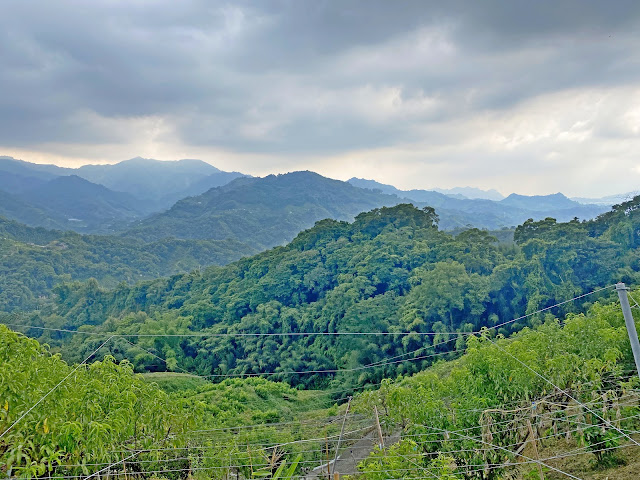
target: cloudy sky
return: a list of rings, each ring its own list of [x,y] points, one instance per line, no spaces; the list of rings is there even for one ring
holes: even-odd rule
[[[465,2],[309,0],[235,2],[193,1],[10,1],[3,3],[0,27],[0,153],[35,162],[74,166],[89,163],[112,163],[136,156],[161,159],[200,158],[222,168],[256,175],[310,169],[334,178],[366,177],[405,188],[472,186],[529,194],[563,192],[570,195],[598,196],[640,189],[640,1],[469,1]]]

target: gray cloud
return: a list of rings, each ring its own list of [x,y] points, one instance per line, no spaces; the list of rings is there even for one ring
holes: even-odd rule
[[[263,170],[268,159],[279,155],[278,168],[296,168],[305,156],[312,165],[316,158],[382,151],[414,169],[416,162],[437,172],[448,162],[469,162],[468,171],[480,170],[473,161],[481,157],[489,169],[522,157],[542,167],[543,158],[568,148],[565,140],[530,134],[538,140],[490,143],[495,135],[482,129],[509,130],[508,121],[523,121],[535,132],[546,119],[525,106],[547,109],[562,125],[570,115],[555,108],[564,91],[568,96],[595,90],[601,92],[603,114],[595,115],[583,142],[591,152],[599,141],[634,141],[639,133],[630,126],[636,119],[630,103],[623,109],[614,108],[621,95],[606,93],[637,90],[640,71],[640,3],[632,1],[604,2],[457,1],[447,2],[330,1],[212,2],[203,1],[167,2],[41,1],[7,3],[0,18],[0,146],[31,151],[54,147],[58,156],[82,146],[140,147],[140,136],[172,152],[216,150],[238,156],[263,154],[262,160],[246,160],[245,169]],[[576,144],[563,158],[581,154],[583,148]],[[606,111],[613,109],[622,117],[612,123]],[[448,143],[456,146],[456,153],[445,147]],[[471,124],[484,135],[468,130]],[[440,179],[450,181],[443,170]]]

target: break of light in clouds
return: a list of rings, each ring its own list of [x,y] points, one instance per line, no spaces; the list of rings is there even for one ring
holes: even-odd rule
[[[596,196],[637,190],[640,183],[640,33],[640,4],[633,1],[604,2],[566,1],[460,2],[312,1],[227,2],[53,1],[6,2],[0,21],[0,153],[35,162],[74,166],[89,163],[111,163],[136,156],[161,159],[200,158],[223,169],[261,175],[309,168],[332,178],[366,177],[405,188],[474,186],[528,194],[562,192],[571,195]]]

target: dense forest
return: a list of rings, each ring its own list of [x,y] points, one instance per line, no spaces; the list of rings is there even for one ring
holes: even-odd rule
[[[82,235],[75,233],[29,227],[0,217],[0,310],[5,311],[38,309],[49,303],[53,287],[65,282],[95,279],[105,288],[113,288],[123,282],[134,284],[138,281],[197,269],[201,266],[215,264],[222,265],[255,252],[252,248],[234,240],[186,240],[171,238],[151,243],[114,236]]]
[[[297,386],[328,387],[334,382],[354,386],[377,382],[386,377],[417,372],[431,363],[433,354],[464,349],[463,333],[498,324],[619,281],[637,283],[640,257],[638,231],[640,197],[588,222],[557,223],[552,219],[526,222],[515,230],[515,245],[499,244],[486,232],[472,228],[455,236],[438,230],[435,211],[406,205],[377,209],[359,215],[353,223],[325,220],[297,236],[291,243],[222,267],[217,267],[104,291],[96,281],[56,286],[55,304],[30,315],[15,315],[9,323],[125,335],[150,353],[142,354],[124,341],[117,347],[116,358],[131,358],[137,371],[155,371],[167,368],[155,356],[170,360],[170,364],[201,375],[223,376],[266,373]],[[86,335],[62,335],[32,328],[28,332],[60,350],[67,359],[77,361],[94,348],[97,341]],[[499,328],[499,333],[508,334],[540,320],[527,317]],[[309,333],[295,336],[275,335],[268,338],[247,336],[238,342],[236,334],[266,333]],[[137,337],[149,333],[196,334],[182,339]],[[390,333],[349,338],[321,333],[362,332]],[[579,303],[567,303],[555,313],[579,311]],[[410,361],[386,362],[389,358],[412,356]],[[317,371],[309,376],[296,373],[307,370]],[[412,336],[394,334],[414,331]]]

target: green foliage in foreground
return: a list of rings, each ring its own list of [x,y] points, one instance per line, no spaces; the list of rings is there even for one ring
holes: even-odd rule
[[[505,450],[514,451],[526,440],[526,420],[530,418],[543,437],[557,431],[562,439],[568,431],[579,446],[584,445],[594,452],[596,463],[605,466],[616,465],[616,451],[603,450],[627,442],[612,425],[627,431],[636,431],[640,423],[638,416],[639,384],[624,322],[619,305],[609,305],[595,304],[586,315],[569,315],[563,324],[552,317],[536,329],[527,328],[510,338],[491,338],[490,331],[479,337],[469,337],[467,353],[458,360],[440,363],[414,376],[394,383],[385,380],[381,389],[356,396],[354,407],[355,411],[368,412],[375,405],[384,413],[387,424],[401,426],[415,443],[414,451],[397,460],[406,463],[407,459],[420,463],[446,452],[464,478],[501,479],[506,470],[495,466],[518,458]],[[363,479],[376,479],[380,477],[368,472],[381,461],[376,455],[362,464]],[[569,395],[580,402],[590,405],[591,412],[570,399]],[[602,416],[609,424],[597,417]]]
[[[57,356],[52,356],[45,347],[0,325],[0,433],[6,432],[0,439],[0,464],[4,465],[3,473],[29,479],[62,469],[73,474],[87,474],[94,469],[93,464],[115,461],[113,450],[156,448],[171,445],[170,434],[178,434],[193,425],[193,419],[164,393],[133,374],[131,365],[125,362],[117,365],[111,357],[74,370]],[[20,420],[21,414],[44,397],[31,414]],[[58,383],[62,385],[46,396]]]
[[[150,243],[111,236],[85,235],[29,227],[0,218],[0,311],[31,310],[48,304],[54,287],[65,282],[95,279],[105,288],[113,288],[122,282],[133,284],[142,280],[189,271],[212,264],[223,265],[255,251],[240,242],[228,240],[180,240],[172,238]]]
[[[301,467],[322,464],[324,438],[335,438],[340,428],[339,412],[324,392],[298,391],[285,384],[257,378],[225,380],[215,385],[180,374],[135,375],[129,362],[116,363],[112,357],[74,370],[45,347],[0,325],[0,434],[58,383],[58,387],[0,439],[1,472],[24,479],[93,473],[126,457],[126,468],[142,478],[151,478],[153,471],[166,478],[222,479],[234,474],[246,478],[285,478],[301,473]],[[362,479],[435,477],[443,480],[498,479],[510,469],[500,464],[518,459],[497,446],[513,451],[527,439],[522,437],[523,421],[532,416],[537,430],[571,435],[574,442],[591,450],[598,466],[615,465],[620,460],[602,450],[602,442],[613,447],[624,444],[611,425],[629,432],[639,429],[638,380],[625,374],[634,365],[619,305],[594,304],[587,314],[569,315],[563,323],[550,317],[535,329],[526,328],[510,338],[492,337],[490,332],[467,338],[467,352],[455,361],[441,362],[421,373],[393,382],[386,379],[378,390],[358,394],[351,407],[370,427],[372,406],[376,405],[389,432],[401,428],[407,438],[361,462]],[[610,424],[568,399],[567,393],[589,406]],[[153,380],[154,375],[173,394],[164,393]],[[119,463],[111,468],[121,474],[125,467]],[[540,377],[548,378],[559,390]]]
[[[320,462],[321,441],[297,443],[297,440],[335,435],[339,425],[325,426],[321,420],[338,412],[328,396],[321,392],[298,392],[287,385],[258,378],[227,380],[215,385],[200,379],[199,383],[183,375],[164,373],[159,380],[171,394],[160,389],[151,376],[135,375],[129,361],[117,363],[111,357],[74,369],[37,342],[0,326],[0,474],[20,478],[58,478],[68,475],[89,475],[109,466],[115,472],[161,472],[167,478],[183,478],[187,471],[196,479],[220,479],[229,475],[231,468],[245,477],[262,478],[279,470],[282,479],[293,469],[299,471],[297,457],[302,454],[305,462]],[[305,414],[309,422],[293,422]],[[284,443],[289,444],[275,449],[266,447]],[[234,429],[240,425],[254,427]],[[119,462],[126,458],[126,466]],[[33,410],[21,418],[33,406]]]

